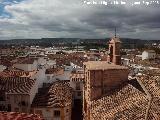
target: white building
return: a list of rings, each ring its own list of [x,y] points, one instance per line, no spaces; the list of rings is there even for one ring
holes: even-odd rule
[[[2,65],[0,65],[0,72],[1,72],[7,68],[6,66]]]
[[[28,59],[22,59],[24,60],[16,61],[18,62],[14,64],[13,67],[26,71],[30,71],[37,70],[38,63],[36,59],[30,58],[26,58]]]
[[[143,50],[142,56],[142,60],[149,59],[154,59],[156,56],[156,54],[154,50],[145,50],[144,52]]]
[[[23,112],[28,113],[30,112],[30,106],[36,93],[37,93],[38,87],[37,81],[36,79],[32,79],[25,77],[3,77],[2,79],[1,77],[1,82],[6,84],[0,84],[0,86],[4,86],[5,90],[5,92],[2,87],[0,90],[0,91],[2,94],[2,96],[0,98],[0,110],[7,111]],[[11,84],[10,85],[10,86],[7,85]]]

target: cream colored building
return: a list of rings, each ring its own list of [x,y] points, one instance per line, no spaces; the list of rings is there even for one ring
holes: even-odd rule
[[[1,92],[0,101],[0,110],[10,111],[23,112],[29,113],[30,111],[30,106],[32,102],[34,97],[38,90],[39,80],[36,79],[37,71],[2,71],[4,72],[0,72],[0,94]]]
[[[24,77],[14,77],[16,78],[9,77],[5,77],[0,79],[1,82],[0,87],[0,91],[2,95],[1,97],[2,97],[0,101],[0,106],[4,106],[0,108],[2,109],[0,110],[21,112],[29,113],[30,111],[30,107],[34,97],[37,91],[38,87],[37,83],[36,85],[36,80]]]

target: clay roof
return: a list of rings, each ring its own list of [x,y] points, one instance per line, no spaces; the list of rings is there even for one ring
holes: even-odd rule
[[[59,71],[63,70],[64,69],[59,67],[57,68],[52,68],[46,69],[45,74],[54,74],[58,72]]]
[[[40,90],[39,88],[38,95],[37,93],[32,103],[32,107],[62,107],[70,105],[72,102],[72,91],[71,87],[70,87],[68,82],[61,81],[58,81],[54,82],[45,86],[43,86]]]
[[[114,63],[109,63],[106,61],[87,61],[89,62],[84,62],[84,65],[86,65],[86,68],[90,70],[101,70],[114,69],[128,69],[128,68],[123,66],[112,64]]]
[[[0,114],[0,120],[45,120],[43,118],[36,114],[29,114],[25,113],[11,112],[5,112],[1,111]]]
[[[151,103],[149,111],[148,119],[151,120],[151,119],[158,120],[160,117],[160,76],[156,76],[152,75],[154,76],[149,75],[146,75],[138,77],[138,81],[139,79],[152,97]]]
[[[1,77],[0,80],[0,92],[14,93],[21,94],[29,94],[31,89],[35,82],[35,80],[27,78],[28,77]]]
[[[10,71],[4,70],[6,71],[0,72],[0,77],[29,77],[33,76],[36,72],[37,71]]]
[[[33,64],[36,59],[37,61],[37,58],[24,58],[22,59],[17,59],[19,60],[15,63],[18,64]]]
[[[24,70],[11,66],[10,67],[6,67],[8,68],[4,71],[24,71]]]
[[[107,95],[97,100],[91,101],[90,110],[91,108],[90,114],[91,112],[91,119],[94,120],[116,120],[114,119],[123,120],[142,120],[142,119],[144,120],[146,111],[147,110],[148,100],[145,94],[140,91],[129,84],[126,85],[121,87],[117,90],[115,92],[111,92],[111,95]]]
[[[156,97],[160,97],[160,76],[152,76],[144,75],[146,76],[141,76],[137,78],[143,83],[143,84],[148,91],[151,95]]]

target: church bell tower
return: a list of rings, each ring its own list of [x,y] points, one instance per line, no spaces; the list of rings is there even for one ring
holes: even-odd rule
[[[113,64],[120,65],[121,63],[121,58],[120,51],[121,43],[120,39],[116,36],[116,28],[115,31],[115,35],[109,42],[109,49],[108,62],[115,63]]]

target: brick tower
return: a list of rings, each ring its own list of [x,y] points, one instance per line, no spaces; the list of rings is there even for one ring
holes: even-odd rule
[[[115,31],[115,35],[109,42],[109,49],[108,62],[111,62],[117,65],[120,65],[121,64],[121,60],[120,49],[121,43],[120,39],[116,37],[116,29]]]

